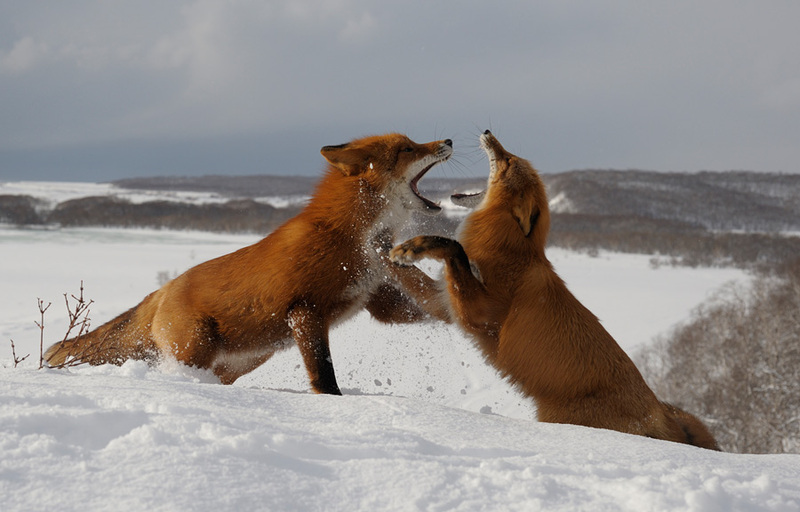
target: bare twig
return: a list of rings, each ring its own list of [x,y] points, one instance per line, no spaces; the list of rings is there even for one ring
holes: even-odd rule
[[[81,281],[79,298],[73,295],[64,294],[65,303],[69,318],[69,322],[67,330],[61,344],[68,340],[73,330],[77,327],[78,332],[75,338],[79,338],[88,331],[90,319],[88,316],[89,312],[89,307],[93,304],[93,300],[86,302],[83,295],[84,288],[83,281]],[[75,306],[70,306],[69,296],[75,301]]]
[[[65,303],[68,314],[69,322],[64,338],[58,343],[61,348],[69,339],[75,329],[77,329],[77,333],[74,337],[75,343],[90,330],[89,308],[93,304],[93,300],[86,301],[84,297],[84,288],[83,281],[81,281],[79,296],[64,294]],[[53,366],[53,368],[63,368],[77,366],[86,363],[85,358],[95,355],[104,349],[101,347],[92,347],[91,350],[87,347],[80,354],[71,354],[63,363]],[[74,305],[70,305],[70,298],[74,301]]]
[[[40,332],[39,369],[43,369],[43,341],[44,335],[45,317],[45,313],[52,303],[48,303],[47,306],[44,306],[44,302],[41,298],[37,298],[40,315],[40,321],[35,321],[35,323],[39,328]]]
[[[17,358],[17,356],[15,350],[15,345],[13,339],[10,339],[11,343],[12,355],[14,362],[14,367],[15,369],[18,365],[20,363],[26,359],[31,355],[29,354],[26,355],[21,358]]]
[[[84,347],[81,351],[76,354],[70,354],[68,357],[63,363],[49,366],[50,368],[59,369],[75,367],[86,364],[90,364],[90,361],[96,356],[107,353],[107,351],[115,349],[116,345],[110,345],[106,346],[93,346]],[[120,362],[114,362],[114,364],[121,364],[121,360]]]

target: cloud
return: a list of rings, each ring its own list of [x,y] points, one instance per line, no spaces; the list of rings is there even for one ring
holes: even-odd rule
[[[11,49],[0,57],[0,70],[6,73],[15,74],[23,73],[32,69],[48,54],[48,49],[47,45],[41,42],[37,42],[33,37],[27,36],[16,41]]]
[[[770,86],[764,91],[761,99],[764,105],[776,111],[784,111],[787,109],[795,111],[800,109],[800,77],[785,80]]]
[[[204,147],[221,147],[212,141],[274,140],[280,135],[314,138],[314,145],[338,143],[366,133],[397,130],[422,139],[445,135],[464,145],[474,144],[474,133],[493,125],[509,148],[529,157],[546,171],[582,167],[637,167],[654,169],[745,168],[792,170],[800,160],[800,149],[792,149],[800,117],[800,37],[793,23],[800,15],[800,4],[785,3],[768,9],[744,3],[696,2],[645,3],[621,0],[599,4],[550,0],[539,2],[371,2],[367,0],[197,0],[159,0],[0,2],[0,150],[46,150],[57,160],[56,148],[145,147],[142,141],[175,142],[175,148],[197,147],[187,141],[203,141]],[[254,146],[250,154],[265,154]]]
[[[346,24],[339,34],[340,39],[347,42],[362,42],[366,41],[375,34],[378,24],[375,18],[368,12],[363,12],[359,17],[346,20]]]

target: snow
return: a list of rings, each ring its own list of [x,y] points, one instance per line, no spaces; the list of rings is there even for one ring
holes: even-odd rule
[[[225,202],[229,199],[212,192],[156,191],[127,189],[121,188],[109,183],[55,182],[18,181],[20,182],[0,182],[0,194],[17,195],[28,195],[45,201],[52,207],[61,202],[87,197],[100,196],[110,196],[128,200],[134,203],[161,200],[177,201],[196,204]]]
[[[571,200],[567,197],[566,193],[562,191],[554,197],[549,200],[549,207],[552,213],[575,213],[575,208]]]
[[[91,318],[96,326],[134,305],[157,286],[158,279],[255,241],[255,236],[145,230],[100,229],[28,230],[0,228],[0,406],[0,509],[11,511],[48,510],[663,510],[800,510],[800,456],[724,454],[611,432],[566,425],[539,424],[532,419],[536,409],[489,368],[457,328],[436,323],[384,326],[362,313],[331,331],[331,351],[343,397],[312,395],[296,347],[283,352],[232,386],[218,385],[208,373],[168,363],[152,370],[142,363],[63,370],[37,370],[38,340],[36,297],[53,303],[46,317],[45,346],[63,334],[66,322],[62,293],[76,294],[83,279],[87,298],[93,299]],[[601,253],[598,257],[550,249],[555,266],[575,294],[596,313],[629,353],[688,316],[690,310],[728,281],[747,282],[748,275],[733,269],[652,268],[648,256]],[[34,354],[17,368],[13,368],[9,339],[14,339],[18,355]]]
[[[785,511],[797,511],[800,503],[800,456],[766,456],[725,454],[616,433],[565,425],[549,425],[444,407],[418,399],[376,395],[323,396],[278,390],[204,384],[191,376],[154,371],[135,361],[118,368],[105,367],[66,371],[0,368],[0,451],[0,486],[4,510],[192,510],[197,511],[244,510],[476,510]]]
[[[185,203],[198,205],[227,203],[232,198],[215,192],[129,189],[119,187],[109,183],[61,182],[16,181],[14,182],[0,182],[0,195],[27,195],[44,201],[49,208],[53,208],[58,204],[65,201],[87,197],[100,196],[112,197],[128,201],[135,204],[139,204],[152,201],[165,201]],[[303,205],[308,199],[308,195],[289,195],[285,196],[271,196],[254,198],[255,201],[279,208]]]

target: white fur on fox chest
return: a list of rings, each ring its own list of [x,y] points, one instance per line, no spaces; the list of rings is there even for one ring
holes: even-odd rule
[[[385,273],[381,270],[379,257],[377,249],[368,245],[362,244],[360,248],[363,252],[364,260],[366,264],[360,269],[345,270],[355,272],[349,284],[346,288],[342,290],[342,301],[350,303],[348,309],[333,321],[337,324],[351,317],[361,309],[362,309],[372,293],[383,283],[386,278]]]
[[[347,310],[334,320],[334,325],[345,321],[362,309],[372,293],[376,291],[380,285],[388,281],[387,273],[383,270],[380,259],[378,238],[385,232],[389,232],[393,238],[395,230],[409,219],[409,211],[396,201],[390,201],[389,205],[395,206],[386,208],[372,228],[366,232],[364,238],[358,246],[359,256],[363,256],[364,265],[357,269],[341,269],[347,272],[355,272],[349,284],[342,292],[342,300],[351,303]]]

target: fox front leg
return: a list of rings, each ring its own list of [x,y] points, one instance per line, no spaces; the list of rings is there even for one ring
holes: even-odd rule
[[[442,260],[445,264],[445,276],[452,315],[464,328],[478,336],[478,343],[487,355],[496,354],[498,319],[502,317],[503,304],[484,284],[477,269],[472,266],[465,251],[460,243],[452,239],[436,236],[418,236],[399,245],[392,249],[390,256],[394,262],[407,265],[426,257]]]
[[[313,391],[323,394],[342,395],[336,380],[328,340],[328,325],[313,307],[304,304],[300,304],[293,307],[289,314],[289,322],[293,335],[304,361]]]
[[[417,236],[393,248],[390,254],[390,259],[400,265],[409,265],[426,257],[443,261],[448,271],[448,280],[457,283],[473,287],[477,286],[481,287],[482,280],[478,267],[471,263],[462,245],[456,240],[438,236]]]
[[[390,253],[391,260],[402,265],[410,265],[415,262],[424,258],[429,258],[438,259],[457,267],[465,264],[469,269],[469,260],[463,248],[459,242],[455,240],[438,236],[417,236],[393,248]]]

